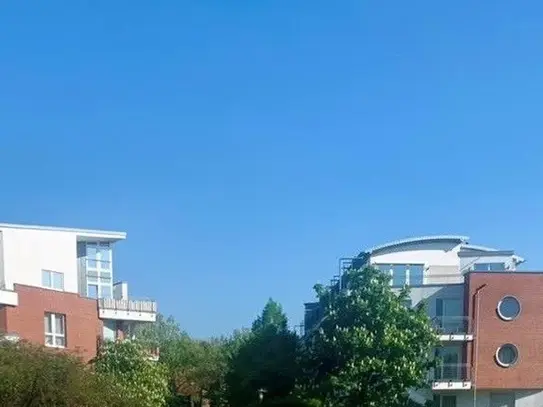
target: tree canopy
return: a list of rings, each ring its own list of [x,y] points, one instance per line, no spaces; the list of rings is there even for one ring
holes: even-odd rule
[[[161,365],[150,359],[147,351],[143,345],[138,342],[130,340],[113,342],[105,342],[94,362],[96,372],[109,377],[115,382],[124,398],[135,405],[146,407],[164,406],[168,391],[166,373]]]
[[[253,332],[268,326],[273,326],[279,331],[286,331],[288,327],[288,319],[283,310],[281,305],[277,302],[270,298],[266,304],[259,317],[253,322],[252,327]]]
[[[288,320],[280,305],[270,298],[260,316],[253,322],[251,334],[231,360],[230,367],[226,380],[230,405],[248,405],[259,400],[260,395],[267,400],[287,397],[294,389],[299,372],[298,353],[299,342],[295,333],[288,330]]]
[[[343,288],[315,286],[323,317],[315,329],[300,338],[288,326],[288,319],[279,303],[270,298],[249,329],[235,330],[232,335],[204,340],[192,338],[172,319],[158,315],[157,322],[143,327],[136,332],[137,340],[105,343],[91,367],[87,366],[75,357],[38,346],[0,342],[0,405],[8,407],[30,406],[91,407],[177,407],[199,404],[214,407],[288,406],[295,407],[402,407],[415,404],[408,400],[408,390],[424,387],[434,348],[438,345],[437,337],[423,306],[412,309],[405,306],[409,293],[407,289],[398,291],[391,288],[388,276],[373,268],[348,270],[342,278]],[[160,346],[159,362],[149,360],[148,346]]]
[[[341,290],[316,285],[315,290],[324,310],[324,317],[319,327],[311,336],[307,349],[309,382],[311,390],[323,400],[333,406],[405,406],[408,399],[408,390],[424,387],[433,349],[438,345],[437,336],[423,307],[412,309],[404,306],[410,292],[406,288],[397,293],[390,288],[390,277],[373,268],[348,270],[343,280],[347,285]]]

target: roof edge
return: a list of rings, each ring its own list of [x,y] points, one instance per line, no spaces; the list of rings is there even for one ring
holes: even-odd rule
[[[62,227],[58,227],[35,225],[12,224],[4,223],[0,223],[0,229],[4,228],[9,229],[17,229],[34,230],[51,231],[68,232],[83,236],[98,236],[113,239],[123,240],[126,239],[126,232],[112,231],[89,229],[70,228]]]
[[[445,242],[452,242],[460,244],[465,243],[469,240],[469,236],[453,235],[435,235],[431,236],[425,236],[409,238],[394,241],[377,246],[376,246],[366,251],[372,254],[378,251],[403,245],[414,243]]]

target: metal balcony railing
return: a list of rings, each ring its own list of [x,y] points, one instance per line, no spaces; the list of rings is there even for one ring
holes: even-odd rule
[[[432,319],[433,324],[438,333],[442,335],[459,334],[468,334],[469,328],[469,317],[463,316],[437,316]]]
[[[157,306],[156,301],[150,300],[129,300],[125,299],[103,298],[98,299],[99,308],[104,309],[116,310],[120,311],[141,312],[157,313]]]
[[[435,382],[447,382],[451,381],[456,382],[469,380],[470,364],[446,364],[441,364],[434,368],[433,369],[430,375],[430,379]]]

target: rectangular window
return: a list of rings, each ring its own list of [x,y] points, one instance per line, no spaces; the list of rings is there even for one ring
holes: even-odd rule
[[[409,285],[412,286],[419,286],[423,285],[424,269],[424,265],[420,264],[418,265],[409,265]]]
[[[396,287],[400,287],[404,286],[407,282],[407,265],[395,264],[396,265],[392,265],[392,286]]]
[[[474,272],[475,271],[504,271],[506,270],[505,263],[501,262],[499,263],[475,263],[473,267]]]
[[[49,347],[53,347],[62,348],[66,347],[66,334],[65,315],[53,313],[45,313],[44,317],[45,337],[45,345]]]
[[[112,254],[110,244],[106,242],[99,242],[95,243],[86,243],[87,279],[87,296],[94,298],[112,298],[112,266],[111,262],[112,258]]]
[[[42,270],[42,286],[48,288],[59,290],[64,290],[64,277],[63,273],[61,273],[49,270]]]
[[[104,270],[111,270],[111,248],[109,243],[102,243],[87,243],[87,268],[91,269]]]
[[[88,297],[93,298],[98,298],[98,285],[94,284],[89,284],[88,287],[88,294],[87,292]]]

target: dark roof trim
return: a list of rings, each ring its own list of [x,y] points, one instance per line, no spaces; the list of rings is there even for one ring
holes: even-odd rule
[[[467,250],[460,250],[458,253],[458,257],[468,258],[479,257],[486,257],[507,256],[512,256],[516,253],[512,250],[501,250],[489,251]]]

